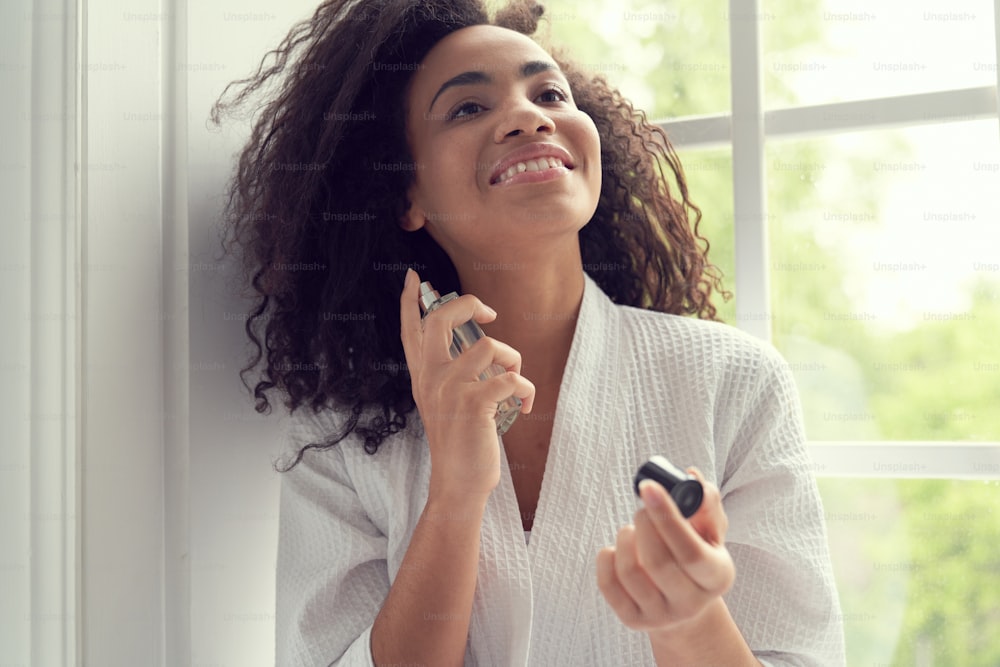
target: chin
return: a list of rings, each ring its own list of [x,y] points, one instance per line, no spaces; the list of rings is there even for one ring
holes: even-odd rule
[[[532,229],[538,232],[577,232],[588,222],[589,217],[583,217],[577,212],[569,213],[564,210],[556,211],[542,211],[535,210],[517,215],[513,215],[507,218],[517,227]]]
[[[592,207],[582,207],[580,198],[575,199],[568,195],[563,201],[548,203],[544,204],[536,200],[501,215],[506,219],[518,221],[520,225],[540,227],[548,226],[582,228],[591,218],[596,210],[596,201]]]

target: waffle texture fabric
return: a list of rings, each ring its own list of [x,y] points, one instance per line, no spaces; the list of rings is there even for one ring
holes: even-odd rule
[[[726,544],[736,565],[736,582],[724,598],[747,643],[765,666],[831,666],[845,664],[842,619],[832,573],[822,507],[807,455],[799,401],[789,367],[773,348],[726,325],[616,305],[587,277],[578,321],[560,390],[542,486],[529,544],[525,540],[510,471],[503,455],[500,482],[488,501],[482,525],[480,558],[465,664],[483,666],[649,666],[655,664],[646,634],[626,628],[606,603],[596,585],[596,555],[631,519],[638,506],[632,487],[633,473],[651,456],[660,453],[681,467],[695,465],[720,488],[729,523]],[[366,454],[355,435],[326,450],[308,450],[297,467],[282,475],[276,581],[276,661],[279,666],[371,665],[370,630],[399,568],[427,497],[431,459],[416,411],[406,430],[385,440],[374,456]],[[301,409],[292,415],[287,444],[290,452],[338,433],[345,415],[332,410],[311,412]]]

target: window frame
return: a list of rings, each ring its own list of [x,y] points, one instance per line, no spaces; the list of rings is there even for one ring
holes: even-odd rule
[[[772,342],[768,237],[765,147],[769,139],[792,136],[811,137],[886,127],[908,127],[939,123],[997,118],[999,125],[998,92],[1000,88],[1000,66],[997,73],[997,85],[937,91],[816,105],[806,105],[765,111],[763,107],[759,0],[729,0],[731,113],[684,117],[657,122],[678,150],[732,147],[736,314],[736,327],[768,342]],[[910,478],[1000,479],[1000,441],[973,443],[962,441],[810,441],[809,449],[817,476]],[[1000,64],[1000,0],[994,0],[994,44]]]

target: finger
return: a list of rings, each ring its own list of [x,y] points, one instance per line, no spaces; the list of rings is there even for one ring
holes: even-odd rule
[[[515,389],[512,395],[520,399],[522,403],[521,412],[527,414],[533,410],[533,405],[536,394],[536,388],[533,383],[522,376],[518,375],[518,380],[516,384]]]
[[[702,541],[694,529],[681,513],[675,502],[662,485],[652,480],[646,479],[639,484],[640,496],[649,515],[664,541],[679,560],[679,561],[700,557],[699,543]],[[681,552],[674,550],[675,542],[678,548],[682,548]]]
[[[497,314],[473,295],[463,295],[442,305],[426,315],[422,321],[425,359],[430,363],[442,363],[451,359],[449,348],[453,336],[452,331],[472,319],[480,323],[492,321]]]
[[[449,365],[447,374],[460,380],[469,381],[480,380],[491,383],[490,396],[495,392],[507,392],[495,400],[499,401],[513,395],[521,399],[523,411],[530,411],[535,392],[533,384],[520,376],[522,358],[517,350],[493,338],[485,337],[476,342]],[[526,399],[528,403],[526,410],[523,404]],[[492,381],[499,378],[497,382]]]
[[[728,518],[725,513],[718,487],[706,480],[699,469],[695,467],[690,467],[686,471],[697,478],[702,485],[704,494],[701,507],[689,520],[695,529],[709,544],[720,545],[724,543],[724,537],[728,529]]]
[[[470,347],[455,361],[455,372],[462,374],[468,379],[478,378],[485,371],[492,366],[497,365],[504,371],[510,371],[520,374],[522,358],[518,351],[508,345],[490,337],[484,337],[476,342]],[[498,374],[491,370],[490,375]]]
[[[511,372],[505,372],[496,376],[474,382],[472,386],[467,389],[469,393],[469,400],[474,404],[491,405],[496,409],[496,404],[512,396],[516,397],[522,401],[521,412],[531,412],[536,391],[533,384],[521,375]]]
[[[506,344],[488,337],[482,339],[472,346],[469,351],[477,364],[486,364],[492,369],[488,372],[492,374],[498,367],[506,370],[509,379],[512,383],[509,394],[502,397],[515,396],[522,401],[521,412],[528,413],[532,410],[536,392],[534,384],[520,374],[522,366],[522,357],[518,351]]]
[[[623,587],[617,577],[615,568],[616,552],[614,547],[605,547],[598,552],[597,561],[597,571],[598,587],[608,604],[623,623],[630,627],[641,620],[639,608]]]
[[[525,413],[530,413],[532,409],[536,393],[536,389],[533,383],[523,376],[512,372],[506,372],[506,382],[511,384],[503,384],[511,388],[499,398],[498,402],[512,396],[518,398],[522,403],[520,412]]]
[[[639,564],[665,598],[665,605],[658,609],[644,607],[643,610],[653,623],[661,623],[669,620],[673,617],[686,617],[708,602],[712,596],[699,586],[678,564],[661,538],[646,509],[640,509],[635,516],[635,533],[637,557]]]
[[[678,586],[683,584],[683,580],[688,578],[663,540],[657,528],[653,523],[648,511],[644,508],[636,512],[634,519],[635,531],[635,539],[637,558],[639,564],[660,590],[672,596]]]
[[[422,333],[418,288],[420,283],[419,276],[415,270],[408,268],[400,298],[400,334],[407,366],[411,369],[418,367]]]
[[[661,591],[639,563],[634,525],[624,526],[619,532],[615,549],[615,570],[618,580],[629,595],[635,602],[643,618],[665,618],[667,604]]]
[[[498,403],[512,396],[521,400],[521,412],[529,413],[535,404],[535,386],[533,382],[522,375],[510,371],[485,381],[497,385],[496,391],[492,395]]]
[[[649,518],[680,568],[699,586],[709,592],[717,593],[731,586],[734,573],[731,558],[723,546],[709,545],[683,516],[661,485],[650,480],[644,480],[640,485],[640,492]]]
[[[662,485],[651,480],[643,480],[640,484],[640,493],[647,515],[676,562],[685,569],[705,557],[705,543],[686,519]]]

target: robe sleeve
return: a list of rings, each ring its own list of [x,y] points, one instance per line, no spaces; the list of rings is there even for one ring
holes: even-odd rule
[[[353,444],[346,440],[329,449],[307,451],[300,462],[281,477],[279,532],[276,574],[276,666],[287,667],[327,665],[373,667],[370,640],[371,627],[389,591],[386,561],[387,539],[368,517],[348,472],[342,447]],[[323,427],[314,416],[293,416],[289,439],[295,448],[324,439]]]
[[[845,664],[842,616],[832,571],[823,509],[808,456],[800,404],[794,381],[787,364],[771,346],[761,346],[756,369],[734,388],[743,396],[742,413],[725,465],[725,471],[720,490],[730,526],[725,540],[736,565],[736,581],[725,599],[734,618],[757,658],[770,667],[803,666],[826,667]]]

